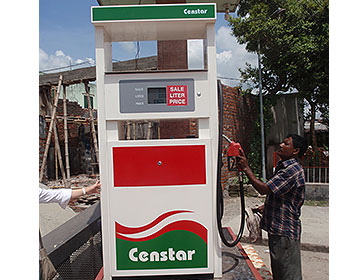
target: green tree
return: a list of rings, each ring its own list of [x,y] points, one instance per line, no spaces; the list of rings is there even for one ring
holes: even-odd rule
[[[305,99],[310,106],[312,145],[316,147],[316,139],[314,131],[314,122],[317,112],[321,112],[327,119],[328,113],[329,45],[329,17],[328,0],[263,0],[241,0],[236,19],[232,18],[228,21],[239,44],[246,44],[246,49],[250,52],[258,52],[258,45],[260,44],[262,71],[263,95],[274,95],[280,92],[298,91],[301,97]],[[243,83],[251,82],[256,88],[258,83],[258,68],[247,64],[245,69],[240,69]],[[284,9],[284,13],[275,13],[279,7]]]

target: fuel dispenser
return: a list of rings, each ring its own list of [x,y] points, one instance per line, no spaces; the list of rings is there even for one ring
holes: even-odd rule
[[[221,153],[218,149],[221,144],[222,127],[218,122],[218,100],[216,76],[216,57],[215,36],[216,4],[176,4],[172,5],[97,6],[91,9],[92,22],[95,28],[98,119],[101,185],[101,209],[104,279],[115,279],[123,277],[190,275],[220,278],[222,274],[222,262],[220,234],[223,238],[220,219],[222,215],[222,199],[220,179]],[[189,39],[204,39],[204,70],[180,70],[115,72],[112,68],[112,42],[158,40],[185,40]],[[180,119],[197,119],[199,138],[168,139],[125,140],[123,136],[123,123],[127,121],[144,120],[175,120]]]

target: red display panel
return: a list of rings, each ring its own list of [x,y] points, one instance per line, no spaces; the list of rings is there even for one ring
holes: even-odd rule
[[[167,88],[167,106],[187,106],[188,104],[187,85],[168,85]]]
[[[143,186],[183,185],[202,184],[206,184],[205,145],[184,145],[182,146],[166,146],[134,147],[113,147],[113,165],[114,187]]]

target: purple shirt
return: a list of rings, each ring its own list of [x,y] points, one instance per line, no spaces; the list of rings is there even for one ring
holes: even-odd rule
[[[266,230],[271,235],[285,236],[294,240],[300,240],[301,228],[301,222],[299,218],[301,213],[301,208],[304,202],[305,190],[305,185],[304,172],[302,167],[297,160],[295,158],[279,162],[276,167],[274,176],[266,183],[272,192],[267,195],[261,225],[262,229]]]

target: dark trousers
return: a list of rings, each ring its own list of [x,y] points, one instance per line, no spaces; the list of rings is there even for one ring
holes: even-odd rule
[[[301,280],[302,278],[301,266],[300,245],[300,241],[293,240],[287,237],[283,236],[269,235],[269,246],[271,263],[271,267],[273,275],[273,280]]]

